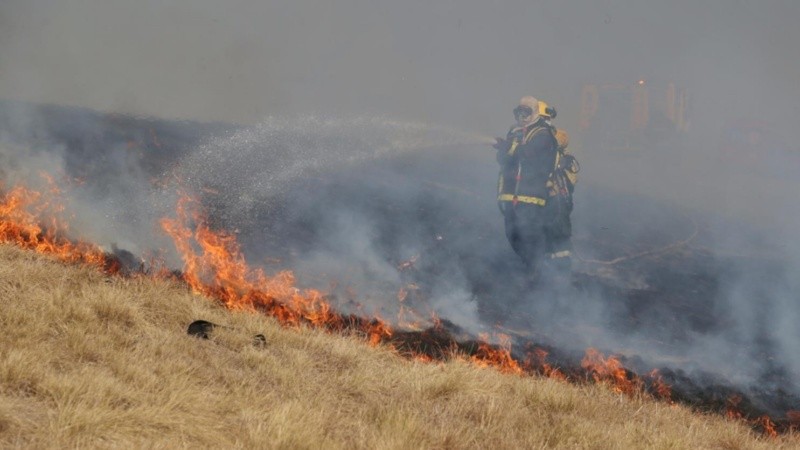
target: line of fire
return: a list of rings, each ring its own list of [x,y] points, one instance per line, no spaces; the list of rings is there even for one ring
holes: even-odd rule
[[[362,337],[369,344],[389,347],[402,357],[433,363],[459,358],[515,376],[542,376],[574,383],[599,383],[623,395],[643,395],[748,422],[757,430],[772,436],[800,428],[800,391],[766,333],[740,347],[742,365],[767,361],[753,377],[740,382],[669,349],[690,348],[698,335],[726,336],[716,332],[731,324],[717,314],[727,281],[742,276],[736,268],[758,266],[767,274],[779,273],[781,262],[768,255],[711,250],[713,217],[694,214],[689,209],[628,194],[617,196],[613,186],[595,186],[577,200],[601,206],[581,215],[574,236],[576,259],[567,294],[557,289],[532,287],[518,276],[524,269],[499,233],[493,187],[476,187],[475,165],[452,161],[452,147],[465,145],[450,135],[438,141],[343,162],[307,154],[303,158],[322,162],[311,166],[281,166],[299,141],[306,149],[333,145],[351,149],[363,144],[340,124],[309,136],[283,124],[263,130],[221,123],[181,122],[102,113],[86,109],[0,101],[0,126],[4,150],[0,176],[0,241],[54,257],[66,263],[90,265],[110,276],[168,278],[227,307],[265,315],[288,327],[310,327]],[[581,130],[587,140],[596,136],[610,155],[628,154],[652,140],[680,139],[689,126],[689,94],[672,84],[657,92],[643,81],[625,85],[587,85],[582,89]],[[123,215],[111,217],[159,237],[130,249],[121,241],[94,242],[92,232],[82,233],[81,206],[115,194],[120,176],[136,171],[149,201],[159,200],[155,223]],[[623,141],[612,141],[597,133],[609,128],[595,112],[602,102],[613,103],[628,119]],[[236,155],[209,156],[216,148],[233,143],[243,144],[244,158],[257,151],[260,166],[276,167],[275,172],[247,179],[248,162],[237,166]],[[589,318],[575,319],[572,297],[604,305],[605,324],[621,331],[611,339]],[[385,274],[358,259],[359,254],[330,236],[354,228],[353,246],[367,239]],[[55,153],[63,160],[57,171],[31,170],[31,178],[19,179],[20,160]],[[270,193],[247,203],[232,171],[240,169],[245,185],[268,184]],[[618,216],[619,203],[643,206],[645,222],[633,227]],[[36,132],[24,132],[13,121],[21,115],[37,118]],[[462,178],[444,179],[437,175],[444,165]],[[534,310],[524,306],[532,298],[548,307]],[[383,124],[386,128],[409,130],[409,125]],[[218,166],[227,168],[218,174],[205,175]],[[474,150],[472,158],[484,158],[482,150]],[[539,327],[543,316],[553,325]],[[281,176],[295,169],[297,176]],[[756,287],[753,295],[766,295]]]

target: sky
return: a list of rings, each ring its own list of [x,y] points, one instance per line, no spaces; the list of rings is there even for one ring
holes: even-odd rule
[[[674,83],[687,88],[692,98],[692,119],[700,133],[715,134],[726,121],[752,116],[771,121],[791,133],[800,108],[800,32],[795,25],[800,15],[800,4],[790,1],[590,1],[326,1],[262,2],[253,0],[207,1],[4,0],[0,5],[0,97],[85,106],[97,109],[163,117],[255,123],[269,115],[319,113],[379,114],[456,126],[493,135],[506,127],[517,99],[529,93],[558,106],[563,126],[574,128],[583,83],[631,83],[641,79]]]

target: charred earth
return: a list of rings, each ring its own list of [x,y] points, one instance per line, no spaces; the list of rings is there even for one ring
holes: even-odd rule
[[[454,350],[472,356],[484,350],[485,335],[509,336],[512,354],[526,371],[551,374],[555,367],[564,377],[578,381],[597,379],[598,370],[587,362],[587,347],[612,355],[624,366],[623,378],[642,380],[643,389],[656,393],[661,382],[670,386],[669,400],[755,421],[768,415],[780,430],[795,426],[800,406],[797,366],[774,322],[786,298],[795,299],[786,262],[765,230],[741,224],[735,233],[754,248],[720,245],[717,217],[649,197],[600,187],[588,181],[578,186],[574,219],[575,270],[568,286],[529,285],[524,268],[506,243],[494,198],[496,168],[490,152],[460,135],[450,137],[389,122],[342,121],[316,132],[284,122],[250,127],[137,118],[73,108],[0,101],[0,132],[3,142],[39,155],[60,154],[68,177],[82,180],[97,198],[125,195],[116,187],[131,170],[144,175],[149,185],[131,188],[148,190],[174,179],[203,199],[213,225],[236,234],[248,261],[269,269],[293,269],[301,284],[325,290],[332,304],[355,323],[379,315],[399,328],[390,341],[399,350],[440,360]],[[114,248],[115,261],[135,272],[140,260],[126,250]],[[12,171],[19,154],[4,152],[3,171]]]

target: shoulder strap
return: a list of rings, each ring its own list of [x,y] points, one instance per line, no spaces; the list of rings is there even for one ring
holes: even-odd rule
[[[523,145],[529,143],[533,138],[533,137],[542,132],[548,132],[552,140],[554,146],[558,149],[557,141],[553,130],[551,126],[550,126],[545,123],[534,125],[528,132],[524,134],[521,142],[516,140],[512,143],[511,147],[508,152],[508,155],[513,155],[519,145]]]

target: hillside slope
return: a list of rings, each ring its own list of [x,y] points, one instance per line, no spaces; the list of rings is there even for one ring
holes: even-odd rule
[[[405,360],[382,348],[373,349],[357,338],[330,335],[320,331],[286,329],[270,319],[246,312],[230,312],[172,282],[108,277],[94,270],[60,264],[39,255],[2,244],[0,256],[0,447],[55,448],[128,447],[158,448],[547,448],[799,448],[800,440],[794,435],[775,440],[756,436],[744,424],[694,413],[686,408],[616,395],[600,386],[572,386],[554,380],[504,375],[457,360],[441,365]],[[187,336],[185,327],[195,319],[204,319],[230,327],[216,331],[209,341]],[[260,332],[266,336],[266,347],[254,346],[252,337]]]

